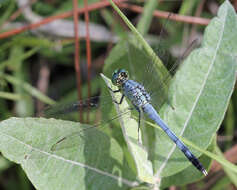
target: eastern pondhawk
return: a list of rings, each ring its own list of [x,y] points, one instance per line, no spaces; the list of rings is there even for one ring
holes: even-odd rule
[[[169,128],[167,124],[160,117],[155,109],[156,108],[161,106],[164,101],[162,97],[167,90],[167,86],[164,85],[171,75],[163,76],[159,76],[157,73],[157,66],[152,62],[148,58],[144,63],[138,64],[139,60],[139,54],[135,55],[138,57],[133,56],[132,52],[137,50],[134,46],[126,45],[130,43],[125,42],[124,49],[121,49],[121,51],[127,51],[129,55],[128,56],[128,62],[132,63],[136,62],[135,66],[129,64],[128,68],[123,69],[118,69],[113,72],[112,79],[112,83],[119,88],[116,90],[108,89],[114,93],[123,93],[119,101],[113,100],[110,96],[93,97],[89,99],[82,101],[77,102],[67,106],[62,107],[60,106],[54,109],[49,110],[48,114],[63,114],[67,112],[71,112],[73,110],[78,110],[79,107],[89,107],[90,109],[93,107],[107,107],[112,106],[112,101],[116,104],[122,104],[125,97],[129,100],[132,105],[131,108],[122,111],[122,112],[108,120],[103,120],[94,126],[104,126],[109,122],[124,116],[131,110],[136,110],[138,113],[138,117],[139,129],[143,117],[143,113],[154,122],[162,128],[162,129],[177,146],[194,166],[205,175],[207,175],[207,172],[199,161],[184,144]],[[51,148],[54,149],[60,149],[60,145],[65,148],[69,145],[65,142],[73,136],[76,136],[74,134],[63,137]],[[153,101],[156,95],[161,102]],[[177,62],[175,63],[171,70],[174,70],[178,64]],[[132,73],[132,79],[129,79],[129,72]],[[90,127],[82,132],[88,131],[94,127]],[[148,66],[143,66],[147,63],[148,61]],[[124,65],[119,65],[116,67],[121,67]],[[162,81],[159,80],[163,77]],[[139,81],[143,81],[140,84]],[[107,113],[108,115],[111,113]]]

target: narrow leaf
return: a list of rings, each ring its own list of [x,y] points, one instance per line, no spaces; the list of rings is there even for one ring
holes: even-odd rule
[[[121,117],[120,120],[120,124],[122,128],[123,134],[129,150],[132,155],[134,160],[135,160],[138,176],[140,180],[150,183],[154,183],[152,166],[150,161],[148,159],[148,155],[146,149],[139,142],[139,138],[140,140],[142,136],[138,137],[138,124],[136,120],[131,117],[131,112],[127,112],[127,117]],[[116,109],[118,114],[119,114],[123,111],[128,109],[129,107],[128,103],[124,99],[121,105],[115,104]],[[112,82],[106,77],[102,74],[101,75],[102,77],[105,81],[108,87],[114,89],[114,85],[112,88]],[[115,97],[115,93],[111,92],[111,97],[118,102],[119,100],[118,96],[121,97],[122,93],[116,93]]]

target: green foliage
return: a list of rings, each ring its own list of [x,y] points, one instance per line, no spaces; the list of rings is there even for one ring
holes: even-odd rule
[[[137,26],[137,30],[144,36],[148,31],[149,30],[152,18],[153,15],[151,13],[156,9],[158,2],[155,0],[150,0],[152,1],[147,1],[144,7],[144,11],[140,20]]]
[[[6,12],[5,10],[3,15],[1,15],[0,22],[0,26],[2,25],[4,21],[8,18],[13,11],[15,6],[15,4],[13,0],[10,0],[10,2],[8,5],[5,0],[5,3],[3,0],[3,4],[1,1],[0,4],[0,10],[5,8],[4,6],[8,6],[6,9]]]
[[[20,164],[33,185],[38,189],[150,189],[149,185],[162,189],[174,185],[183,185],[200,180],[203,176],[190,163],[174,145],[162,130],[147,121],[142,129],[139,138],[137,131],[138,124],[136,114],[128,110],[125,116],[108,124],[104,129],[83,130],[94,125],[52,119],[36,118],[11,118],[0,122],[0,150],[4,157],[0,157],[0,169],[1,173],[12,168],[12,162]],[[185,143],[200,160],[206,168],[210,168],[211,160],[215,159],[223,166],[228,178],[223,178],[214,189],[226,188],[230,183],[235,184],[237,167],[224,159],[216,143],[216,133],[220,126],[225,114],[235,84],[237,41],[237,24],[235,12],[229,2],[225,2],[219,9],[218,16],[214,18],[206,29],[201,47],[193,51],[184,62],[172,81],[170,88],[161,89],[161,84],[157,84],[151,88],[161,92],[153,97],[155,108],[158,110],[164,101],[162,97],[168,93],[168,100],[159,112],[170,127]],[[52,99],[46,96],[34,87],[35,83],[29,76],[34,60],[37,55],[58,66],[63,64],[72,69],[72,55],[74,48],[72,41],[62,43],[63,47],[58,52],[56,43],[45,37],[34,37],[28,34],[16,36],[2,43],[0,51],[0,104],[1,120],[12,116],[12,109],[19,116],[33,115],[33,97],[48,104],[55,103]],[[148,83],[154,79],[161,81],[167,77],[166,69],[139,32],[146,34],[150,27],[153,9],[154,11],[157,1],[149,1],[144,8],[144,13],[136,29],[126,17],[113,5],[116,10],[131,30],[133,36],[127,34],[108,9],[103,11],[103,16],[111,28],[115,23],[115,30],[122,40],[113,48],[105,62],[103,69],[105,84],[97,77],[92,78],[92,94],[97,94],[100,87],[103,96],[110,95],[107,87],[112,85],[109,79],[113,70],[119,67],[130,71],[131,77],[135,75],[138,82],[143,82],[145,69],[149,61],[154,61],[152,76],[146,78]],[[72,77],[65,79],[66,75],[54,79],[50,87],[50,93],[57,89],[63,96],[59,102],[70,102],[77,97],[76,90],[71,89],[75,83],[74,71]],[[90,117],[97,120],[97,116],[106,120],[119,114],[128,108],[129,104],[125,100],[121,106],[105,105],[102,110],[91,110]],[[44,2],[37,2],[33,7],[38,13],[47,15],[72,9],[72,3],[67,1],[60,4],[57,0],[55,4],[49,5]],[[224,134],[233,136],[235,122],[234,117],[236,112],[235,108],[237,100],[233,99],[226,118]],[[180,8],[180,13],[186,14],[198,6],[198,1],[183,1]],[[18,186],[14,183],[12,188],[30,189],[28,182],[24,183],[25,177],[18,168],[15,172],[22,183]],[[0,20],[3,24],[15,7],[14,1],[10,1]],[[175,29],[173,38],[176,42],[183,30]],[[82,87],[83,97],[87,96],[87,85],[85,81]],[[101,51],[103,44],[93,48],[93,52]],[[158,5],[160,9],[168,9],[173,6]],[[9,99],[14,106],[9,108]],[[65,135],[67,140],[59,142]],[[81,49],[85,50],[85,45],[81,44]],[[138,144],[138,139],[142,140],[143,144]],[[229,142],[227,147],[231,147],[233,142]],[[82,1],[79,1],[79,6],[83,6]],[[120,97],[122,95],[116,95],[115,99]],[[6,161],[5,157],[13,162]],[[98,2],[93,0],[88,3]],[[56,4],[59,8],[55,9]]]
[[[164,107],[163,108],[163,118],[174,131],[181,136],[183,136],[191,141],[195,144],[205,149],[210,145],[212,137],[218,129],[224,117],[230,97],[232,93],[235,82],[236,63],[235,56],[231,53],[230,49],[235,52],[237,47],[235,42],[236,37],[230,36],[229,33],[232,29],[237,27],[236,22],[236,14],[227,1],[220,9],[218,13],[218,17],[213,19],[207,28],[204,35],[204,39],[200,48],[193,51],[184,62],[184,63],[180,69],[176,74],[170,89],[170,104],[175,108],[175,112],[169,105]],[[174,160],[180,159],[178,150],[174,150],[173,144],[165,143],[165,139],[161,136],[158,136],[159,141],[157,141],[160,151],[169,156],[162,160],[157,160],[155,164],[159,171],[159,174],[166,176],[170,175],[168,172],[175,173],[185,166],[184,164],[173,162],[171,161]],[[200,156],[200,153],[193,152]],[[161,147],[165,147],[161,151]],[[236,36],[236,34],[231,33]]]
[[[34,184],[37,189],[95,189],[97,188],[102,189],[125,189],[129,186],[136,184],[132,182],[136,176],[130,169],[124,158],[124,154],[122,149],[115,140],[109,138],[104,134],[95,129],[89,133],[81,134],[76,138],[72,138],[75,144],[80,146],[73,146],[67,149],[61,149],[55,151],[51,150],[52,146],[65,135],[77,132],[87,126],[75,122],[63,121],[61,120],[37,118],[27,118],[23,119],[17,118],[12,118],[1,122],[1,137],[0,148],[2,153],[10,160],[20,164],[33,184]]]

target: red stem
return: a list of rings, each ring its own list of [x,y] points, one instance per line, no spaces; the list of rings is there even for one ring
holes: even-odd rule
[[[78,14],[77,10],[78,6],[78,2],[77,0],[73,0],[73,13],[74,25],[75,43],[75,50],[74,65],[76,73],[77,82],[78,98],[80,100],[82,99],[81,88],[81,83],[80,66],[80,57],[79,53],[80,51],[78,29]],[[83,117],[82,112],[82,107],[79,107],[79,113],[80,121],[82,122]]]
[[[88,91],[88,96],[90,99],[91,93],[91,47],[90,42],[89,25],[89,17],[88,8],[88,4],[87,0],[84,0],[84,5],[85,11],[84,13],[85,17],[86,29],[86,45],[87,61],[87,75]],[[89,113],[87,113],[87,121],[89,121]]]
[[[3,38],[10,37],[10,36],[18,34],[23,32],[27,30],[34,29],[40,27],[40,26],[51,22],[55,20],[60,19],[67,18],[73,16],[73,11],[70,11],[60,14],[48,17],[38,22],[24,26],[17,29],[14,29],[0,34],[0,39]],[[110,6],[110,3],[107,1],[103,1],[99,2],[89,5],[87,10],[90,11],[96,10],[105,7]],[[77,10],[77,14],[80,14],[85,12],[85,8],[78,8]],[[118,3],[126,1],[127,0],[114,0],[115,3]]]
[[[169,15],[169,19],[177,21],[182,22],[193,24],[206,25],[211,21],[208,19],[197,17],[174,14],[173,12],[170,16],[170,12],[161,11],[155,10],[152,15],[161,18],[168,18]],[[143,8],[139,6],[135,5],[133,5],[125,3],[121,3],[117,6],[131,10],[138,13],[142,13],[143,12]]]

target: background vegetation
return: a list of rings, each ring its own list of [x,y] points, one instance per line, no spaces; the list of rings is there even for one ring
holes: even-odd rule
[[[111,7],[107,1],[88,0],[89,20],[85,12],[86,1],[78,1],[79,17],[78,27],[74,27],[77,20],[73,16],[76,5],[76,1],[46,0],[42,1],[14,0],[0,0],[0,39],[0,119],[4,120],[13,116],[20,117],[39,116],[46,105],[52,105],[56,102],[65,103],[90,96],[99,95],[101,91],[101,85],[99,73],[103,72],[105,66],[105,60],[108,56],[112,47],[118,42],[119,38],[123,38],[129,30],[117,13]],[[225,1],[219,0],[207,1],[203,0],[163,1],[155,1],[151,4],[141,0],[131,1],[120,0],[120,7],[129,20],[136,26],[138,30],[153,47],[157,47],[158,37],[163,26],[164,44],[164,49],[168,49],[172,59],[179,59],[186,48],[195,39],[202,40],[204,29],[210,19],[216,16],[219,6]],[[214,150],[219,154],[223,153],[226,159],[233,163],[237,163],[236,129],[237,95],[235,89],[223,122],[217,136],[217,142],[219,149]],[[221,167],[217,162],[213,160],[209,176],[202,180],[191,184],[177,187],[173,186],[169,189],[235,189],[237,178]],[[9,161],[0,156],[0,189],[34,189],[20,166]],[[176,13],[176,17],[170,17],[171,21],[166,24],[169,13]],[[237,1],[231,1],[233,7],[237,8]],[[88,23],[89,36],[86,30]],[[74,32],[80,34],[76,38]],[[194,16],[188,18],[184,15]],[[158,52],[166,56],[164,52]]]

